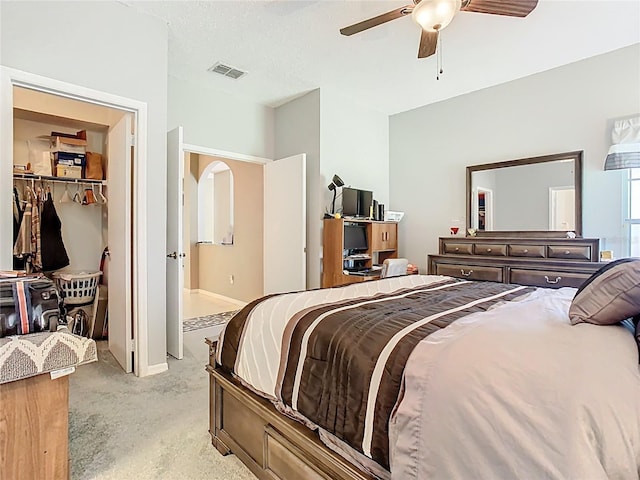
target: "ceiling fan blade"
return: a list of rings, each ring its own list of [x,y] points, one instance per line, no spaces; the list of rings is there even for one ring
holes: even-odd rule
[[[340,29],[341,35],[349,36],[382,24],[410,14],[413,8],[413,5],[408,5],[389,12]]]
[[[537,6],[538,0],[470,0],[465,4],[464,0],[460,10],[463,11],[501,15],[517,17],[525,17]]]
[[[422,30],[419,48],[418,54],[418,58],[424,58],[428,57],[432,55],[436,52],[438,37],[438,32],[429,32]]]

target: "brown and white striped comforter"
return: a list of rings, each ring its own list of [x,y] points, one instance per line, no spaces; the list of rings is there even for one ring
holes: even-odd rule
[[[272,296],[252,303],[232,319],[224,332],[218,363],[255,391],[271,399],[279,409],[317,430],[326,445],[378,476],[395,480],[486,479],[640,479],[640,374],[635,336],[621,326],[571,325],[567,313],[576,289],[538,289],[491,283],[458,281],[447,277],[414,275],[361,283],[345,287]]]
[[[414,347],[427,336],[446,327],[456,320],[472,313],[485,311],[500,303],[520,297],[534,290],[530,287],[484,282],[468,282],[440,276],[412,276],[387,279],[344,287],[272,296],[251,303],[235,316],[225,329],[218,361],[225,370],[234,374],[254,390],[271,399],[282,409],[329,434],[365,457],[373,460],[389,472],[389,441],[388,422],[400,391],[404,367]]]

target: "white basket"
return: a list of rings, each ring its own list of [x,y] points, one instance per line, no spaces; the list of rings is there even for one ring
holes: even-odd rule
[[[98,279],[102,274],[101,270],[96,272],[59,272],[52,275],[56,279],[59,289],[61,290],[65,305],[81,305],[90,303],[94,300],[97,289]]]

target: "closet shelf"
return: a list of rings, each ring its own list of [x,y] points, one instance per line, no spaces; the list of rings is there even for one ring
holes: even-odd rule
[[[14,173],[12,178],[17,179],[52,182],[63,183],[88,184],[101,184],[105,186],[107,185],[106,180],[83,179],[69,178],[49,176],[45,176],[29,174],[18,174]]]

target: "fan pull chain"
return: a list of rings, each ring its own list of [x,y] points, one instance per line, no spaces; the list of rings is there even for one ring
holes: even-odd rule
[[[442,40],[440,34],[440,29],[437,32],[437,49],[436,53],[437,63],[437,73],[436,78],[438,81],[443,73],[443,55]]]

